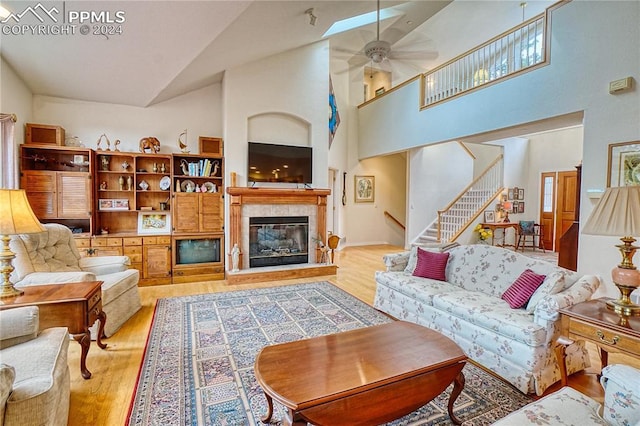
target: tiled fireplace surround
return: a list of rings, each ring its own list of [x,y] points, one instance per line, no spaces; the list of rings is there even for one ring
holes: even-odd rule
[[[249,217],[272,217],[309,216],[308,234],[309,238],[309,263],[306,267],[316,271],[315,275],[327,275],[335,273],[335,266],[318,264],[321,254],[313,238],[322,237],[324,244],[326,236],[326,202],[331,190],[325,189],[296,189],[262,188],[228,187],[227,192],[230,197],[230,241],[229,248],[237,243],[242,253],[249,253]],[[301,270],[298,265],[286,265],[279,267],[268,267],[249,268],[249,261],[248,256],[241,256],[240,265],[241,272],[240,276],[246,276],[251,273],[264,277],[267,271],[273,273],[275,268],[275,278],[286,278],[295,276],[312,276],[308,272],[303,274],[292,272]],[[230,273],[230,259],[228,263],[228,270],[229,281],[235,281],[238,277]],[[311,248],[316,248],[314,256]]]

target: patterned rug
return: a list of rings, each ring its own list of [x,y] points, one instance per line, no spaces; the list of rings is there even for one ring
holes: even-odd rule
[[[271,288],[171,298],[158,300],[129,415],[128,425],[260,425],[260,416],[266,413],[266,400],[254,376],[253,365],[256,356],[264,346],[389,322],[389,318],[328,282],[320,282]],[[468,363],[464,369],[466,384],[463,392],[456,401],[454,412],[467,425],[488,425],[532,400],[510,386]],[[445,393],[417,411],[391,423],[395,426],[414,425],[451,425],[446,409],[450,387]],[[285,409],[274,401],[275,408],[273,424],[279,424]]]

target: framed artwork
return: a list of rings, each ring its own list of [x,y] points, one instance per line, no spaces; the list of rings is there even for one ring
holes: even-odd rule
[[[512,206],[512,214],[517,214],[518,212],[520,202],[518,201],[513,201]]]
[[[508,200],[513,200],[514,198],[514,192],[513,188],[509,188],[508,190],[507,197]]]
[[[359,176],[357,175],[354,177],[355,181],[354,189],[355,193],[355,202],[358,203],[370,202],[374,202],[375,190],[375,176]]]
[[[171,225],[170,214],[166,212],[157,212],[154,211],[150,212],[138,212],[138,233],[143,234],[166,234],[170,233]]]
[[[484,214],[484,223],[495,223],[495,212],[493,211],[485,211]]]
[[[631,142],[609,144],[608,163],[608,176],[607,187],[630,186],[640,185],[640,141],[635,141]]]
[[[518,191],[518,199],[520,200],[524,200],[524,190],[523,188],[519,188]]]
[[[519,198],[519,188],[517,187],[515,187],[511,190],[513,190],[513,198],[514,200],[518,200]]]
[[[117,210],[129,210],[129,199],[98,199],[98,210],[102,211]]]
[[[525,205],[525,203],[523,202],[519,202],[518,205],[518,212],[516,213],[524,213]]]

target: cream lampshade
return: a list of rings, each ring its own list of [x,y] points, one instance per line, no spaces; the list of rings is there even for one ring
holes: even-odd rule
[[[616,312],[625,315],[640,315],[640,306],[633,304],[629,296],[631,292],[640,286],[640,273],[633,264],[633,257],[638,247],[632,244],[637,240],[632,236],[640,236],[640,186],[610,187],[605,192],[592,212],[583,229],[583,234],[613,236],[621,236],[622,244],[616,246],[620,250],[622,257],[621,263],[612,270],[612,278],[614,283],[619,289],[621,293],[620,299],[608,302],[607,306]]]
[[[2,274],[3,280],[0,290],[0,298],[10,297],[22,294],[23,292],[14,288],[10,280],[10,275],[13,270],[12,262],[16,255],[10,249],[9,244],[11,235],[43,232],[45,229],[38,220],[31,208],[24,190],[0,189],[0,235],[2,239],[2,250],[0,253],[0,273]]]

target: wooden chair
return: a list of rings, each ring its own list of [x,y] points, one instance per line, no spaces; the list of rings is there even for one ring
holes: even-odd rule
[[[523,252],[525,248],[530,248],[534,250],[540,248],[546,253],[542,238],[543,236],[543,225],[537,224],[533,221],[520,221],[518,228],[518,237],[516,247],[517,251],[520,247]]]

